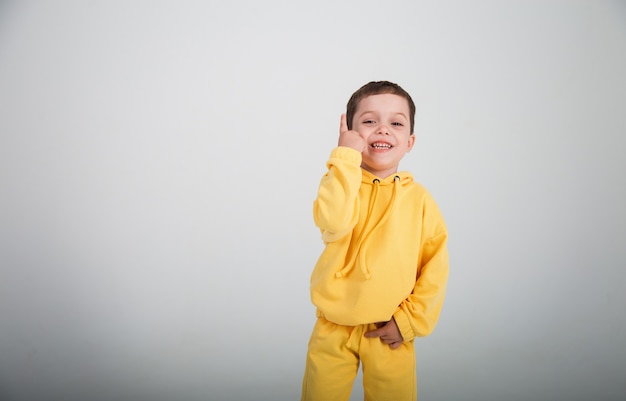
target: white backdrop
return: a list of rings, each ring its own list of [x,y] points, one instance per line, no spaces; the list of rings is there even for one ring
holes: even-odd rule
[[[496,401],[501,400],[622,400],[626,398],[626,313],[626,176],[626,3],[622,1],[323,1],[300,3],[293,1],[35,1],[0,1],[0,400],[298,400],[307,342],[315,317],[308,295],[308,277],[323,245],[312,220],[312,204],[329,152],[336,143],[339,118],[351,93],[369,80],[392,80],[409,91],[417,103],[416,147],[401,164],[430,190],[442,209],[450,231],[451,278],[442,316],[434,335],[416,341],[420,400]],[[363,399],[357,383],[352,399]]]

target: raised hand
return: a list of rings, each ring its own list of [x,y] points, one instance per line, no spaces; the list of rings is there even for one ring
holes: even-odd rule
[[[403,342],[403,338],[393,317],[390,321],[381,324],[377,324],[377,329],[372,331],[367,332],[363,335],[367,338],[372,338],[379,337],[383,343],[388,344],[390,348],[395,349],[399,347]]]
[[[361,153],[366,150],[367,143],[362,135],[358,132],[354,130],[349,130],[347,126],[346,114],[342,114],[341,117],[339,138],[338,145],[341,146],[353,148]]]

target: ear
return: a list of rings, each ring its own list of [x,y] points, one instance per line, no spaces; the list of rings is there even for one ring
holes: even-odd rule
[[[413,134],[411,134],[408,139],[408,145],[407,152],[411,151],[412,147],[413,148],[415,141],[415,135]]]

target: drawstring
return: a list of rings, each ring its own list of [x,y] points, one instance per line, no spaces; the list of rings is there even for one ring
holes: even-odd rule
[[[371,215],[371,211],[376,200],[377,199],[380,181],[377,177],[373,181],[374,186],[372,195],[371,195],[369,204],[368,209],[369,212],[364,223],[364,228],[360,234],[355,248],[349,261],[342,270],[336,273],[336,277],[345,277],[352,269],[354,265],[359,248],[360,249],[365,231],[365,229],[368,225]]]
[[[357,255],[360,254],[359,262],[361,266],[361,270],[367,280],[371,278],[371,274],[365,262],[365,252],[361,252],[361,249],[373,232],[387,220],[393,209],[397,192],[400,184],[400,178],[397,174],[394,178],[394,186],[391,198],[384,211],[381,217],[369,232],[367,232],[367,227],[372,213],[372,209],[378,196],[380,181],[377,177],[373,181],[374,187],[372,195],[369,203],[368,214],[364,223],[363,228],[349,262],[345,266],[342,270],[336,273],[336,277],[345,277],[354,267]],[[368,234],[364,235],[366,231]]]
[[[363,240],[363,243],[365,243],[372,233],[387,220],[392,211],[395,204],[395,200],[400,181],[400,177],[395,175],[394,180],[394,187],[390,201],[387,206],[383,214],[379,220],[374,227],[371,229]],[[360,252],[360,260],[361,269],[367,280],[371,278],[371,274],[365,262],[365,252]]]

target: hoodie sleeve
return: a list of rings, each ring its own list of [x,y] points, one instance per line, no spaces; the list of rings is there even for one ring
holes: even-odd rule
[[[359,214],[359,199],[358,194],[361,183],[362,174],[360,166],[361,162],[361,154],[356,150],[346,147],[338,147],[333,150],[327,163],[328,172],[322,178],[319,188],[317,198],[314,202],[314,219],[315,223],[322,233],[322,238],[325,243],[336,241],[350,232],[357,223]]]
[[[433,201],[430,205],[430,211],[426,210],[424,218],[425,232],[426,236],[421,245],[418,270],[418,275],[415,286],[411,294],[400,305],[393,316],[404,340],[408,341],[416,337],[423,337],[431,334],[437,323],[445,296],[449,270],[449,262],[447,248],[447,231],[439,210]]]

